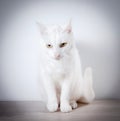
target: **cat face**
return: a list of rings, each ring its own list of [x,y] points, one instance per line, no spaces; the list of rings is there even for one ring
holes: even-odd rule
[[[73,37],[72,30],[70,22],[66,27],[58,26],[54,26],[56,25],[49,27],[44,26],[46,25],[40,24],[39,25],[40,31],[42,39],[42,43],[44,50],[49,57],[56,60],[59,60],[69,55],[70,52],[72,48],[73,44]]]

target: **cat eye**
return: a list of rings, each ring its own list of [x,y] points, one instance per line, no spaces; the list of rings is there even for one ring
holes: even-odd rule
[[[64,45],[65,47],[67,43],[65,42],[60,44],[60,48],[64,47]]]
[[[54,47],[50,44],[45,45],[48,47],[46,48],[50,48]]]

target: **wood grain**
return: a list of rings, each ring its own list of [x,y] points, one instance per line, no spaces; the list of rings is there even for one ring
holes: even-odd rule
[[[0,104],[0,121],[120,121],[120,100],[96,100],[92,103],[87,105],[83,104],[79,104],[79,107],[71,112],[69,113],[62,113],[59,111],[54,113],[50,113],[48,112],[44,103],[37,101],[1,101]]]

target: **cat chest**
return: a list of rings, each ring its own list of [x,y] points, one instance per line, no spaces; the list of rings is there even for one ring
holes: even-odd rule
[[[57,66],[53,65],[55,66],[50,66],[49,69],[49,73],[52,79],[57,80],[63,79],[69,74],[70,68],[66,66],[60,65],[55,65]]]
[[[54,79],[64,79],[65,78],[67,74],[65,70],[63,69],[58,69],[54,70],[51,74],[51,77]]]

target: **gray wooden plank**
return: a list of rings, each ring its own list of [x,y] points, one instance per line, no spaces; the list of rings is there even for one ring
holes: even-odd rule
[[[0,104],[0,121],[120,121],[120,100],[96,100],[90,104],[86,105],[87,104],[79,104],[79,107],[71,112],[69,113],[61,113],[60,111],[53,113],[49,113],[46,108],[45,103],[37,101],[11,101],[13,102],[7,101],[1,101]]]

